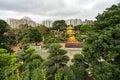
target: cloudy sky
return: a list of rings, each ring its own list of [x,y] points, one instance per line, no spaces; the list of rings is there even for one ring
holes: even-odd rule
[[[106,8],[111,6],[113,4],[117,4],[120,0],[0,0],[0,18],[6,20],[8,18],[14,18],[19,19],[25,16],[29,16],[31,18],[35,21],[37,22],[41,22],[41,21],[49,19],[49,20],[64,19],[76,18],[81,19],[95,19],[95,17],[98,13],[102,13]]]

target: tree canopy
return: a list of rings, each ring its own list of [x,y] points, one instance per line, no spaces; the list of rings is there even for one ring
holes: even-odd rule
[[[17,55],[13,54],[12,55],[8,54],[7,50],[3,49],[0,49],[0,79],[3,80],[10,80],[17,79],[17,70],[20,65],[18,63],[20,59],[19,58]]]
[[[64,20],[56,20],[58,21],[54,21],[53,24],[53,29],[58,30],[62,30],[63,31],[64,29],[65,31],[67,26]]]
[[[83,52],[86,63],[90,64],[89,65],[89,68],[91,73],[91,77],[94,79],[99,80],[119,80],[120,78],[119,74],[120,74],[120,42],[120,4],[116,5],[112,5],[109,9],[108,7],[102,14],[100,14],[95,18],[98,19],[94,22],[93,29],[92,31],[88,33],[87,38],[85,41],[84,47],[83,48]]]
[[[46,26],[42,25],[38,25],[36,28],[39,30],[42,35],[44,35],[49,32],[49,30]]]
[[[56,43],[52,44],[51,44],[48,51],[50,53],[48,57],[48,59],[45,63],[46,68],[47,67],[46,71],[47,69],[47,76],[48,80],[55,80],[55,74],[59,72],[63,73],[61,74],[62,78],[66,75],[67,76],[68,76],[66,70],[65,72],[66,69],[64,68],[68,66],[66,65],[69,60],[69,57],[65,55],[67,52],[65,50],[61,49],[61,45]],[[69,79],[67,80],[71,80],[73,79]],[[70,71],[69,69],[68,71]]]
[[[8,50],[11,51],[10,47],[8,46],[10,46],[9,43],[8,32],[10,29],[9,25],[3,20],[0,20],[0,48],[3,48]]]
[[[28,32],[23,39],[25,39],[29,42],[32,42],[36,44],[36,46],[38,42],[42,41],[42,37],[40,32],[38,31],[39,30],[33,27],[31,27],[28,31]]]
[[[73,64],[72,66],[71,64],[71,69],[72,69],[75,75],[76,79],[77,80],[89,80],[88,74],[86,68],[87,70],[88,66],[84,61],[84,56],[81,54],[75,54],[72,60]]]

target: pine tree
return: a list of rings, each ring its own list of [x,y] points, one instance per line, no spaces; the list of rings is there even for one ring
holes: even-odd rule
[[[20,68],[21,74],[21,79],[24,80],[46,80],[42,78],[44,77],[43,74],[44,74],[42,70],[43,70],[41,67],[41,65],[43,61],[42,57],[38,54],[39,53],[34,50],[36,49],[30,48],[26,48],[28,49],[24,50],[21,52],[19,54],[20,57],[23,62],[23,63]]]
[[[6,49],[10,52],[11,51],[9,43],[10,43],[9,40],[10,39],[7,37],[5,36],[9,34],[7,33],[10,29],[9,25],[8,25],[6,21],[5,23],[5,21],[0,19],[0,48],[2,48]]]
[[[106,9],[103,13],[98,15],[96,18],[97,19],[94,23],[93,27],[93,31],[89,33],[88,32],[87,38],[84,45],[83,52],[85,60],[89,65],[89,72],[91,72],[91,78],[95,80],[119,80],[120,78],[120,46],[120,3],[117,5],[113,5],[109,8]]]
[[[4,49],[0,49],[0,80],[18,80],[19,78],[18,74],[19,74],[17,71],[20,65],[19,62],[20,59],[19,58],[16,54],[10,54],[6,52],[8,51]]]
[[[47,69],[47,74],[48,80],[54,80],[55,76],[56,73],[60,71],[59,70],[66,66],[67,63],[69,59],[69,57],[65,55],[67,52],[65,50],[61,49],[61,45],[60,45],[56,43],[53,44],[52,43],[48,51],[50,53],[47,60],[46,61],[44,65],[45,65],[46,68],[47,66],[46,71]]]
[[[73,64],[72,66],[71,64],[71,69],[72,69],[75,75],[76,79],[77,80],[89,80],[87,72],[88,65],[84,62],[84,58],[82,54],[75,54],[72,60]]]

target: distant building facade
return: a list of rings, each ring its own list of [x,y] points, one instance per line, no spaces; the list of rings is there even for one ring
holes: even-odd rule
[[[86,20],[82,23],[84,24],[88,24],[89,25],[93,23],[93,20],[84,19]]]
[[[53,22],[50,20],[46,20],[41,23],[47,27],[52,27]]]
[[[67,25],[71,25],[74,26],[87,24],[89,25],[93,23],[93,20],[90,20],[86,19],[83,21],[80,19],[67,19],[69,20],[65,20],[65,22]],[[53,22],[55,21],[50,20],[46,20],[41,23],[47,27],[52,27],[53,26]]]
[[[65,20],[65,22],[67,25],[71,25],[75,26],[83,24],[82,20],[80,19],[67,19],[69,20]],[[52,27],[53,21],[49,20],[46,20],[41,23],[47,27]]]
[[[65,21],[67,25],[71,25],[75,26],[83,24],[82,20],[80,19],[67,19],[69,20],[65,20]]]
[[[21,19],[15,19],[9,18],[8,17],[7,22],[12,28],[16,28],[19,27],[20,24],[27,24],[33,26],[31,27],[35,27],[37,25],[35,21],[31,20],[31,18],[27,17],[25,17]]]

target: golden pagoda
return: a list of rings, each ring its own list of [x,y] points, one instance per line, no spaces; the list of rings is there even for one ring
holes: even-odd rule
[[[70,27],[67,28],[67,33],[69,34],[69,38],[68,38],[67,42],[77,42],[77,40],[74,35],[75,33],[74,28],[70,26]]]
[[[75,37],[75,35],[74,37],[75,32],[73,27],[69,26],[66,31],[69,36],[69,37],[66,43],[65,42],[65,47],[68,48],[81,48],[82,47],[82,43],[78,42],[78,41]]]

